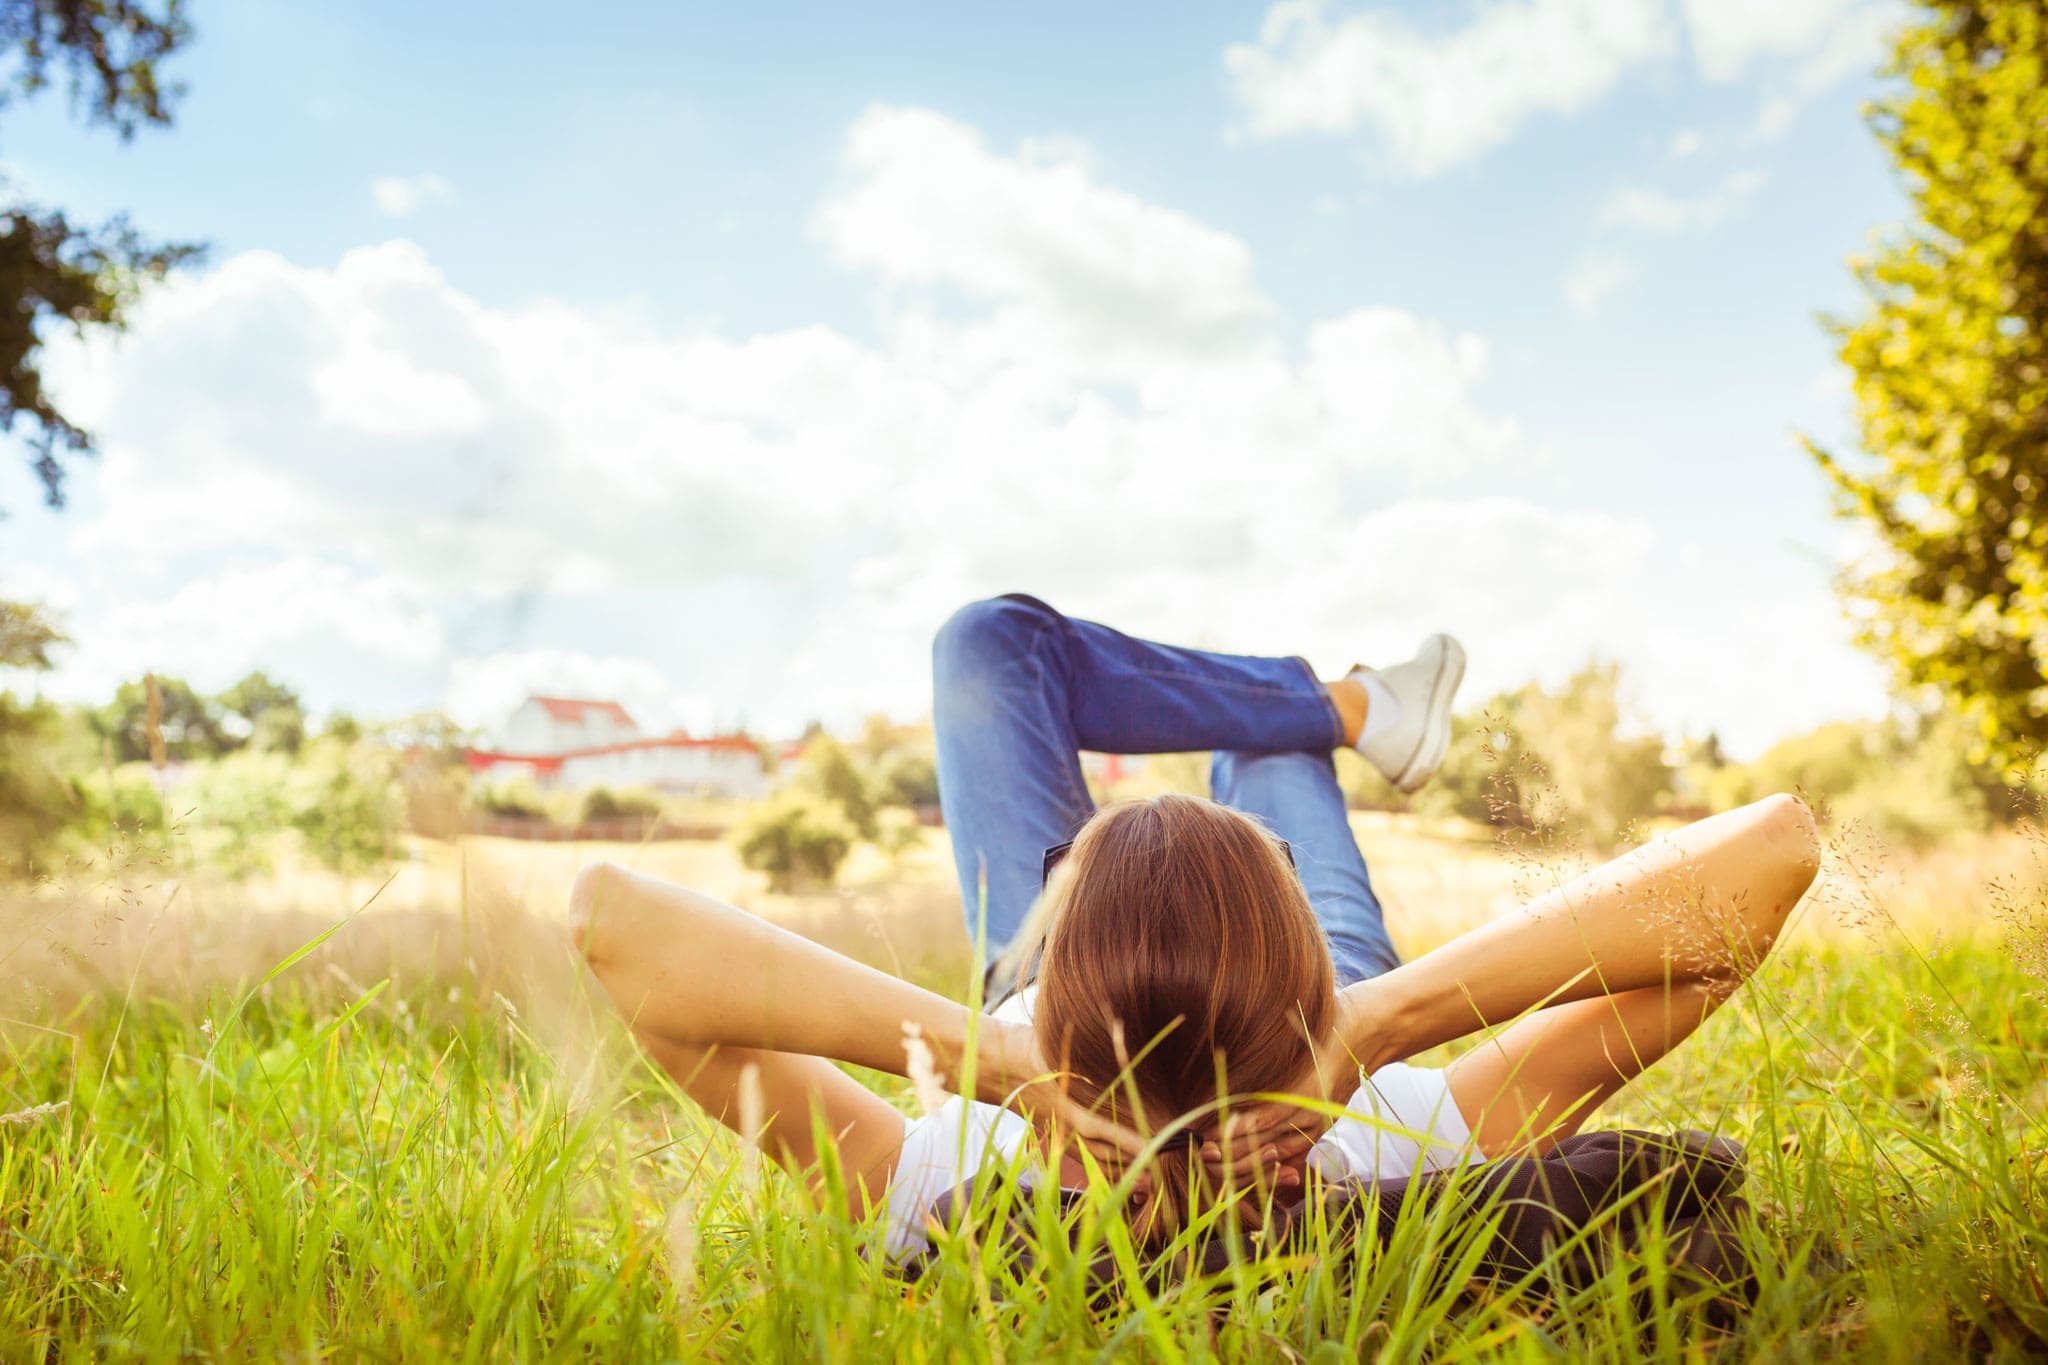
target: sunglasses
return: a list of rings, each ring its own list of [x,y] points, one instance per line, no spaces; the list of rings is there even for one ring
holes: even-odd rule
[[[1045,849],[1042,857],[1041,890],[1047,884],[1054,869],[1067,855],[1075,843],[1071,839]],[[1277,840],[1291,867],[1295,866],[1290,844],[1284,840]]]

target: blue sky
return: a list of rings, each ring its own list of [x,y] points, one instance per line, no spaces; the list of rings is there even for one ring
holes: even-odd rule
[[[208,264],[148,302],[122,343],[55,344],[58,390],[103,433],[104,459],[75,467],[71,508],[46,514],[20,469],[0,473],[0,587],[58,606],[78,642],[45,690],[87,698],[148,667],[216,686],[257,665],[297,682],[317,705],[379,714],[439,705],[486,724],[530,688],[618,693],[654,723],[793,725],[926,705],[925,643],[952,603],[1015,587],[1160,638],[1308,656],[1326,669],[1398,654],[1439,624],[1466,638],[1474,694],[1612,655],[1627,664],[1641,717],[1673,731],[1719,729],[1739,749],[1884,703],[1877,672],[1846,645],[1827,580],[1849,545],[1793,432],[1847,440],[1847,392],[1815,314],[1855,306],[1843,258],[1904,204],[1859,115],[1894,8],[1865,0],[1484,0],[1468,4],[916,7],[612,5],[569,26],[559,6],[499,5],[490,22],[412,6],[199,5],[177,126],[125,144],[67,121],[61,98],[10,112],[0,149],[15,184],[84,216],[126,210],[151,233],[208,240]]]

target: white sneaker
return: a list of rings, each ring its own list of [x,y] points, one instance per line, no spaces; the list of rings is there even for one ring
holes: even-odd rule
[[[1451,738],[1451,707],[1465,670],[1465,651],[1453,637],[1441,633],[1428,636],[1413,659],[1378,670],[1355,666],[1348,676],[1370,675],[1394,697],[1396,714],[1389,725],[1373,725],[1369,712],[1366,730],[1356,747],[1393,785],[1406,794],[1416,791],[1437,771],[1446,757]]]

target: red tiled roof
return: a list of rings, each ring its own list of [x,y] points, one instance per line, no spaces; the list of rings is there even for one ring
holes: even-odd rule
[[[616,722],[629,726],[636,724],[628,712],[617,701],[533,696],[529,700],[540,704],[554,720],[573,723],[582,723],[589,712],[595,711],[608,716]]]
[[[677,733],[665,736],[641,738],[605,745],[585,747],[542,756],[514,754],[478,749],[466,750],[466,757],[471,769],[478,769],[500,762],[533,764],[540,771],[556,771],[565,760],[637,750],[666,748],[713,749],[752,753],[756,751],[754,741],[744,735],[727,735],[699,738]]]

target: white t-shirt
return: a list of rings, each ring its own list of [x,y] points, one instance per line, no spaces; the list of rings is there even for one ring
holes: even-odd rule
[[[1450,1095],[1445,1071],[1396,1063],[1373,1072],[1347,1105],[1348,1112],[1312,1148],[1307,1163],[1329,1180],[1394,1178],[1481,1161],[1472,1144],[1468,1124]],[[887,1194],[887,1253],[896,1260],[922,1253],[930,1246],[927,1225],[940,1199],[987,1166],[1007,1166],[1026,1145],[1031,1129],[1026,1119],[999,1106],[953,1097],[935,1114],[910,1122]],[[1030,1023],[1035,986],[1005,1000],[993,1013],[1001,1019]],[[1020,1164],[1020,1183],[1028,1188],[1035,1183],[1035,1168],[1028,1162]]]

